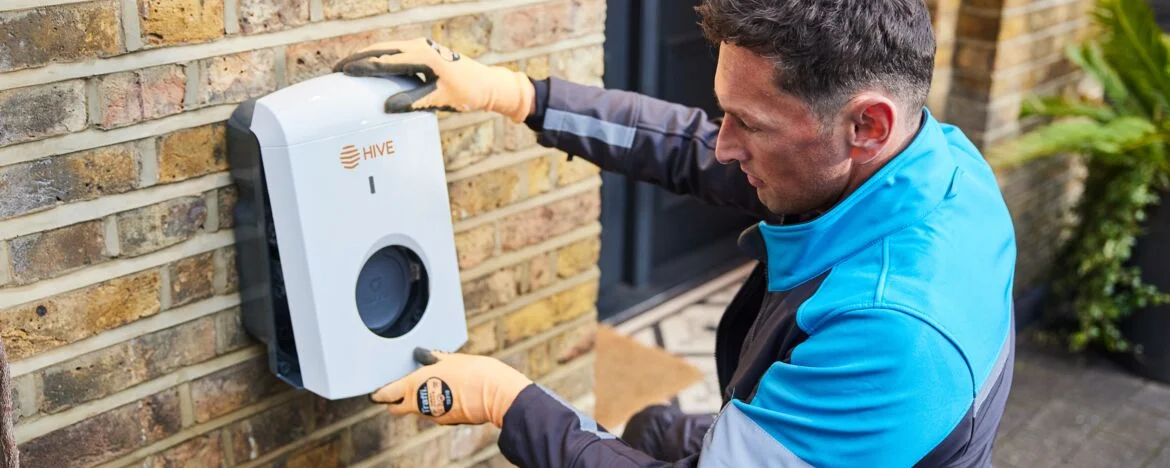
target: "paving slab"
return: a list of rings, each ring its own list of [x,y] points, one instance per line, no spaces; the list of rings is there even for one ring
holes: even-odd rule
[[[1068,459],[1065,466],[1092,468],[1112,468],[1141,467],[1150,456],[1151,452],[1142,450],[1130,445],[1106,439],[1093,438],[1081,446],[1079,450]]]
[[[1144,468],[1163,468],[1170,467],[1170,445],[1166,445],[1147,462]]]
[[[1170,386],[1152,384],[1144,387],[1133,396],[1131,400],[1145,407],[1146,409],[1157,412],[1165,416],[1170,417]]]
[[[700,357],[688,356],[686,360],[704,372],[703,380],[694,384],[680,392],[677,398],[679,407],[682,411],[692,414],[717,414],[721,408],[722,402],[714,359]]]
[[[715,330],[725,309],[723,305],[703,304],[696,304],[682,309],[677,313],[662,320],[659,324],[665,349],[673,353],[684,354],[713,355],[715,344]]]
[[[1147,453],[1154,453],[1163,446],[1170,441],[1170,418],[1139,407],[1132,403],[1126,403],[1116,410],[1102,427],[1098,437],[1130,445]]]
[[[725,305],[730,303],[740,288],[740,284],[734,284],[736,285],[729,286],[704,299],[702,302],[712,304],[721,304]]]
[[[630,337],[644,346],[653,347],[661,347],[657,340],[656,333],[656,326],[651,326],[642,329],[630,335]]]

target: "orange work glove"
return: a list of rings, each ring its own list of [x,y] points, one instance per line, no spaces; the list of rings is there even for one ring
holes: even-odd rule
[[[353,76],[377,77],[398,76],[420,78],[425,84],[417,89],[389,96],[385,103],[385,112],[405,112],[421,110],[438,110],[462,112],[475,111],[489,111],[505,115],[518,124],[531,112],[536,92],[527,75],[498,66],[487,66],[424,37],[411,40],[382,42],[366,47],[343,59],[334,66],[333,71]]]
[[[439,424],[447,425],[492,423],[497,427],[502,427],[504,416],[520,392],[533,382],[518,371],[498,360],[490,357],[456,353],[432,352],[421,349],[415,349],[414,357],[423,366],[405,377],[383,387],[370,396],[374,402],[388,404],[391,415],[419,414]]]

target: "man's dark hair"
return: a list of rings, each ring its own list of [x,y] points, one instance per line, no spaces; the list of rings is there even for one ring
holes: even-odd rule
[[[727,42],[744,48],[775,62],[779,88],[806,101],[812,110],[823,119],[833,116],[854,93],[868,87],[876,87],[890,93],[908,109],[919,109],[925,104],[932,78],[936,45],[931,19],[923,0],[705,0],[696,9],[701,16],[701,25],[706,38],[716,44]]]

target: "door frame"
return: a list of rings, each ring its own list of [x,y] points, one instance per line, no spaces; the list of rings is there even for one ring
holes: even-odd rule
[[[602,322],[612,324],[620,323],[743,264],[733,238],[699,248],[676,259],[656,265],[653,258],[655,210],[660,189],[649,184],[636,182],[622,175],[602,172],[601,252],[599,266],[601,273],[601,288],[599,292],[598,311]],[[607,88],[629,90],[656,97],[661,97],[660,62],[663,57],[660,19],[663,6],[674,4],[658,0],[608,0],[607,5],[603,82]]]

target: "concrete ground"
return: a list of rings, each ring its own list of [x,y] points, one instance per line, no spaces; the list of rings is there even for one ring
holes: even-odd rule
[[[995,457],[995,466],[1009,468],[1078,467],[1170,467],[1170,386],[1144,380],[1128,373],[1111,362],[1091,355],[1074,355],[1026,341],[1021,337],[1017,352],[1016,371],[1009,404],[999,431]],[[741,269],[622,325],[617,328],[645,344],[660,347],[686,358],[705,373],[705,379],[680,393],[674,401],[684,412],[717,413],[721,402],[713,360],[715,327],[724,308],[733,296],[745,271]]]

